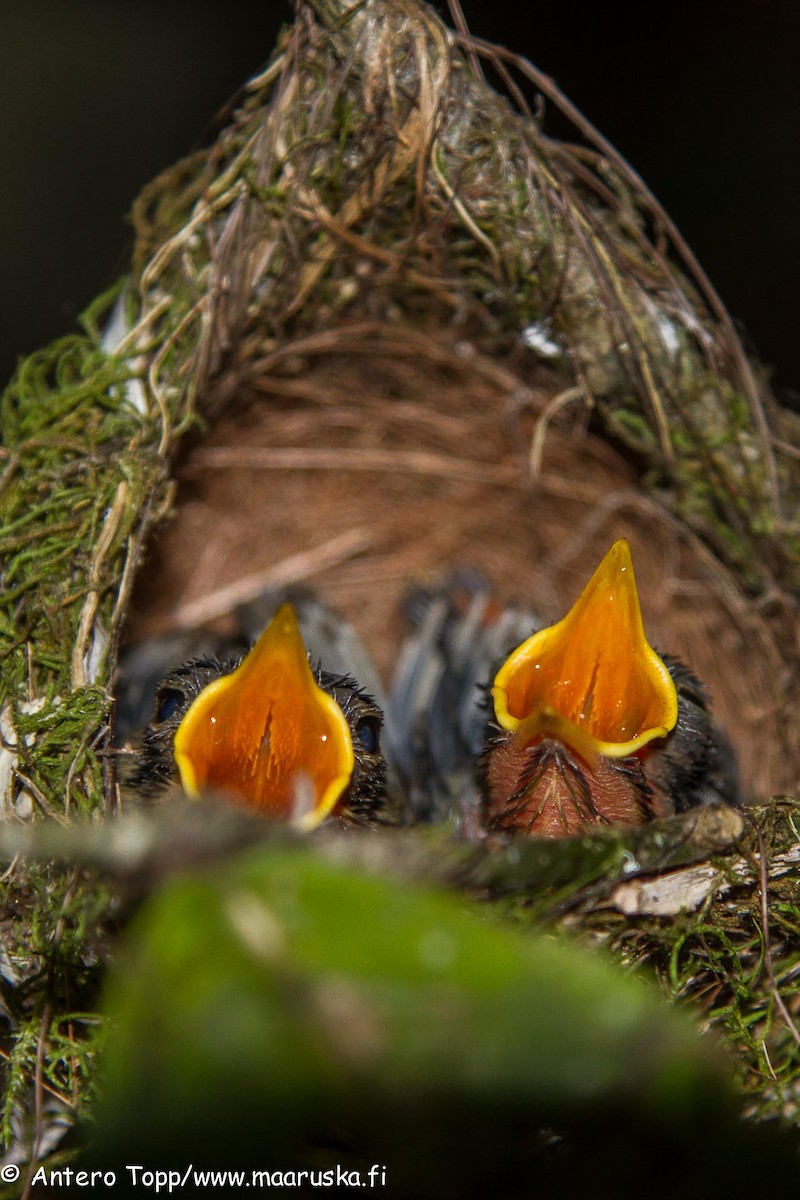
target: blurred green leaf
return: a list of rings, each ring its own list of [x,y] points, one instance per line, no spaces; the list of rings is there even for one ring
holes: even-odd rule
[[[363,1173],[374,1163],[384,1164],[393,1195],[471,1195],[488,1186],[510,1196],[522,1166],[552,1194],[569,1194],[590,1163],[593,1178],[624,1151],[634,1180],[650,1155],[670,1146],[670,1172],[703,1159],[710,1144],[739,1138],[733,1104],[717,1062],[689,1022],[669,1010],[656,992],[585,948],[550,936],[526,936],[495,927],[486,911],[447,895],[361,874],[320,860],[311,848],[259,847],[217,869],[174,882],[142,912],[115,972],[107,1003],[111,1026],[105,1050],[92,1160],[139,1162],[158,1168],[219,1165],[276,1170],[325,1168],[345,1161]]]

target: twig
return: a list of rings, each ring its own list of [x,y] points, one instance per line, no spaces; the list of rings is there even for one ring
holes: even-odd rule
[[[43,1123],[42,1096],[44,1089],[43,1071],[46,1040],[52,1018],[52,1004],[48,1001],[43,1009],[37,1045],[34,1075],[34,1135],[28,1171],[22,1195],[22,1200],[27,1200],[30,1195],[34,1173],[37,1165],[42,1136]]]
[[[34,781],[21,771],[14,765],[14,775],[30,793],[43,812],[45,816],[66,827],[70,823],[64,816],[52,808],[44,794]]]
[[[326,569],[361,553],[373,543],[365,528],[355,528],[314,548],[288,557],[264,570],[250,574],[197,600],[182,605],[174,611],[166,624],[165,631],[189,630],[227,614],[240,604],[252,599],[268,588],[275,588],[300,582]]]
[[[758,841],[760,862],[760,905],[765,968],[768,989],[781,1015],[788,1030],[798,1046],[800,1046],[800,1033],[780,993],[774,971],[771,955],[772,951],[769,930],[768,891],[768,876],[766,860],[766,848],[762,828],[754,821],[756,836]]]
[[[78,630],[71,657],[71,684],[74,689],[85,685],[87,681],[84,662],[86,647],[99,607],[101,574],[104,561],[112,545],[128,502],[129,492],[129,485],[124,479],[118,486],[114,501],[106,516],[104,523],[96,544],[88,575],[88,589],[79,620]]]
[[[66,1096],[51,1084],[42,1079],[42,1090],[50,1095],[62,1103],[68,1108],[74,1110],[76,1107],[76,1102]],[[0,1058],[8,1064],[11,1060],[11,1055],[0,1046]],[[17,861],[16,857],[13,862]]]
[[[470,482],[509,486],[521,482],[517,466],[487,463],[465,459],[456,459],[426,451],[399,451],[375,449],[269,448],[230,448],[221,447],[197,451],[192,462],[194,468],[211,469],[320,470],[382,472],[392,471],[433,476]]]
[[[463,41],[464,47],[474,75],[485,84],[486,82],[478,55],[470,44],[470,33],[466,19],[464,15],[460,0],[448,0],[448,6],[455,26]]]
[[[571,102],[554,81],[522,56],[479,38],[470,36],[469,45],[495,62],[508,62],[552,101],[590,143],[596,147],[615,165],[629,185],[645,200],[653,216],[668,235],[675,249],[725,332],[728,347],[734,359],[744,390],[750,401],[753,416],[759,435],[768,475],[773,511],[781,515],[780,486],[769,426],[761,397],[750,365],[727,308],[680,231],[638,173],[605,137]]]
[[[541,475],[542,463],[548,425],[553,417],[564,407],[576,400],[580,400],[583,396],[583,389],[577,385],[566,389],[555,396],[546,406],[537,419],[531,441],[529,456],[529,470],[532,480],[538,481]]]

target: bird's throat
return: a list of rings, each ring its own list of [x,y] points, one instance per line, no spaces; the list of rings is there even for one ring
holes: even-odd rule
[[[488,828],[527,836],[558,837],[578,834],[601,825],[635,826],[650,818],[661,814],[646,781],[639,758],[615,759],[597,755],[591,763],[562,742],[545,738],[525,746],[512,736],[500,735],[485,755],[483,773],[484,815]]]
[[[211,790],[227,794],[266,814],[287,819],[304,828],[312,828],[330,814],[351,779],[355,759],[348,725],[340,707],[315,681],[292,609],[284,604],[239,668],[208,685],[189,708],[175,736],[175,756],[185,790],[192,795]]]

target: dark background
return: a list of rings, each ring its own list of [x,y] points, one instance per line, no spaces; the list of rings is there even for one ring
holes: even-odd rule
[[[796,282],[800,260],[800,227],[795,199],[800,186],[800,3],[796,0],[712,0],[666,4],[515,0],[462,0],[471,31],[523,53],[549,74],[632,163],[675,219],[754,347],[772,368],[779,395],[800,388],[800,343],[796,331]],[[125,216],[136,193],[157,171],[200,142],[212,117],[245,78],[267,60],[281,22],[291,16],[288,1],[212,3],[208,0],[120,3],[97,0],[0,0],[0,382],[7,379],[19,357],[74,327],[75,315],[125,268],[128,233]]]

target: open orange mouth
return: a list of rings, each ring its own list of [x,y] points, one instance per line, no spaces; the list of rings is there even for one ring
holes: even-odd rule
[[[354,756],[351,735],[341,707],[315,682],[293,609],[287,603],[281,607],[261,637],[237,669],[210,684],[193,702],[180,724],[174,741],[174,753],[184,790],[193,797],[208,789],[225,793],[269,815],[287,819],[300,828],[313,829],[329,815],[352,778]]]
[[[628,541],[620,539],[611,547],[569,613],[561,621],[534,634],[512,653],[496,676],[492,690],[496,717],[500,726],[526,742],[545,737],[563,740],[590,762],[598,756],[625,757],[636,753],[653,740],[667,735],[676,725],[678,710],[677,692],[668,670],[645,637]]]

